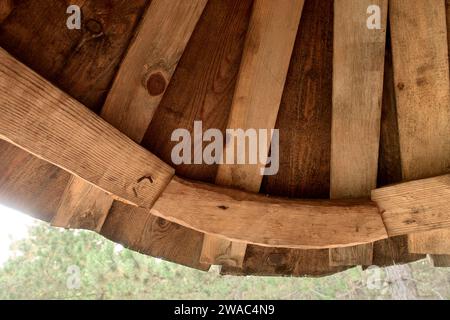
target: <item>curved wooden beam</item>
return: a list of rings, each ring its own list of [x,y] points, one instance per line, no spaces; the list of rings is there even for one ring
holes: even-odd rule
[[[24,66],[0,48],[0,138],[11,142],[23,149],[79,177],[127,202],[148,209],[153,214],[192,229],[229,240],[265,246],[306,249],[315,249],[345,247],[372,242],[392,236],[446,228],[450,227],[450,175],[414,181],[374,190],[371,198],[377,202],[363,201],[329,200],[325,201],[291,200],[270,197],[206,184],[190,182],[177,178],[171,179],[174,170],[152,154],[135,143],[99,117]]]
[[[371,242],[382,239],[387,238],[387,233],[377,207],[375,203],[370,201],[347,201],[343,200],[325,201],[292,200],[268,197],[260,194],[255,194],[202,183],[191,182],[175,177],[164,191],[151,210],[152,214],[205,233],[225,238],[232,241],[239,241],[264,246],[309,249],[314,249],[342,247]]]

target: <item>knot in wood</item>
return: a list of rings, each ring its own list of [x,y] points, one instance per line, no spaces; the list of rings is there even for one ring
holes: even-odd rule
[[[156,72],[158,73],[151,74],[147,81],[147,87],[148,93],[152,96],[158,96],[165,92],[166,86],[166,81],[162,73],[160,72]]]
[[[86,28],[88,31],[89,32],[95,36],[103,33],[103,28],[102,24],[98,21],[94,19],[89,19],[86,23]]]

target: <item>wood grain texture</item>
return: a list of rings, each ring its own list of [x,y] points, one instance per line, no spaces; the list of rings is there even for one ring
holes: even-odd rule
[[[258,276],[297,276],[320,277],[333,274],[340,271],[344,271],[348,267],[329,267],[329,249],[313,250],[304,250],[280,248],[272,248],[250,245],[247,248],[245,260],[243,268],[235,268],[224,266],[221,271],[222,275],[245,276],[249,275]]]
[[[232,129],[265,129],[269,130],[274,129],[293,48],[304,3],[304,0],[285,1],[274,2],[269,0],[256,0],[254,4],[240,69],[227,128]],[[216,177],[216,184],[233,187],[252,192],[259,192],[263,177],[261,171],[265,166],[266,158],[259,159],[260,164],[233,165],[225,164],[220,165]],[[202,253],[202,260],[217,264],[225,259],[231,261],[233,266],[242,266],[246,248],[246,244],[231,243],[210,235],[205,235]],[[235,142],[233,137],[226,145],[224,152],[228,159],[228,153],[235,153]],[[246,158],[249,159],[250,152],[255,152],[255,150],[245,149]],[[268,149],[270,146],[271,135],[268,140]],[[238,159],[235,154],[234,161]]]
[[[173,174],[173,169],[146,150],[141,148],[80,104],[10,56],[3,48],[0,52],[0,91],[3,96],[0,106],[1,116],[0,137],[35,155],[68,171],[112,194],[132,204],[150,208]]]
[[[102,226],[110,209],[114,199],[107,193],[80,178],[72,176],[70,182],[68,183],[61,200],[57,213],[53,218],[51,224],[56,227],[62,227],[70,229],[85,229],[100,232]]]
[[[380,131],[381,105],[383,82],[386,30],[387,8],[387,0],[335,0],[334,31],[333,94],[331,161],[331,181],[330,194],[333,199],[342,198],[365,197],[370,195],[370,191],[376,187]],[[372,260],[373,244],[366,244],[359,248],[349,248],[330,250],[330,265],[370,265]],[[368,29],[367,24],[367,10],[370,5],[378,5],[381,9],[381,29]]]
[[[446,175],[437,177],[413,181],[377,189],[372,191],[372,200],[376,202],[382,213],[383,220],[386,226],[389,236],[408,234],[437,229],[443,229],[449,227],[450,221],[450,175]]]
[[[399,136],[395,92],[392,57],[392,50],[390,38],[390,29],[388,24],[388,34],[386,44],[385,73],[384,73],[383,96],[381,126],[380,147],[378,177],[378,187],[400,183],[402,180],[402,171],[401,166]],[[425,255],[413,254],[408,251],[408,245],[407,235],[393,237],[375,242],[373,246],[373,257],[372,264],[381,267],[408,263],[425,258]]]
[[[166,0],[153,0],[143,18],[138,31],[117,75],[102,111],[102,117],[108,122],[138,143],[142,141],[149,124],[175,69],[208,0],[192,0],[188,1]]]
[[[282,1],[276,2],[268,0],[256,0],[253,9],[240,69],[227,128],[232,129],[266,129],[270,132],[275,126],[290,60],[299,24],[304,0]],[[216,183],[253,192],[259,192],[263,176],[260,171],[265,165],[258,164],[254,165],[247,164],[243,165],[224,165],[219,166]],[[234,143],[226,143],[225,152],[233,152]],[[246,155],[251,151],[246,150]]]
[[[194,121],[202,121],[203,131],[213,128],[225,131],[241,61],[245,37],[247,31],[253,0],[240,1],[236,0],[227,1],[215,0],[209,0],[204,13],[197,26],[182,57],[148,129],[143,141],[143,145],[167,163],[172,163],[171,154],[173,148],[179,141],[171,141],[172,132],[177,129],[187,129],[193,137]],[[181,164],[174,166],[178,175],[192,179],[210,182],[214,182],[218,165],[196,164]]]
[[[273,247],[312,249],[330,248],[355,245],[382,239],[388,237],[376,205],[370,201],[338,200],[334,201],[324,200],[293,200],[267,197],[262,195],[206,184],[191,182],[175,177],[169,184],[150,211],[155,215],[205,233],[223,237],[228,240]]]
[[[199,259],[203,234],[184,227],[153,215],[148,210],[127,205],[121,202],[115,201],[102,227],[101,234],[107,238],[117,243],[121,243],[126,247],[141,253],[149,255],[193,268],[206,271],[209,269],[209,265],[199,263]]]
[[[112,2],[88,0],[79,3],[82,9],[84,22],[81,30],[68,30],[65,23],[67,17],[65,13],[67,6],[64,2],[53,0],[44,0],[38,1],[24,0],[11,2],[13,6],[10,14],[0,25],[0,45],[11,53],[18,59],[91,109],[96,111],[100,109],[120,61],[140,17],[148,2],[145,0]],[[2,202],[46,221],[51,220],[57,210],[70,174],[33,156],[6,142],[0,141],[0,169],[2,173],[0,198]],[[103,33],[94,35],[89,21],[97,21],[101,26]],[[22,170],[15,170],[16,166],[20,166]]]
[[[392,0],[390,4],[390,18],[391,22],[395,78],[403,178],[409,180],[425,178],[446,173],[450,171],[450,117],[448,44],[445,5],[445,1],[419,2],[411,2],[399,0]],[[425,235],[419,234],[409,235],[409,247],[417,253],[427,253],[431,248],[427,243],[433,244],[443,239],[450,239],[450,230],[439,230]],[[449,254],[448,246],[441,246],[442,251],[433,253]],[[414,36],[408,30],[415,29]]]
[[[120,131],[136,142],[140,143],[148,127],[154,112],[161,100],[163,92],[173,73],[207,1],[201,0],[178,2],[174,0],[167,1],[155,0],[151,4],[142,19],[140,26],[128,51],[123,61],[101,112],[101,117]],[[96,190],[88,183],[73,177],[66,191],[60,207],[52,223],[54,226],[67,227],[68,223],[72,228],[83,227],[89,227],[99,232],[113,202],[112,197],[100,190]],[[160,92],[155,92],[155,86],[158,81],[155,77],[164,82],[164,89]],[[96,224],[84,223],[82,216],[95,217]],[[76,199],[77,193],[82,199]]]
[[[142,144],[167,162],[171,163],[171,151],[175,143],[169,140],[174,129],[183,128],[192,131],[194,120],[202,120],[204,130],[211,128],[225,129],[241,58],[244,40],[248,25],[252,0],[241,1],[237,0],[228,1],[210,0],[191,38],[149,127]],[[114,203],[102,229],[102,234],[111,239],[123,239],[143,252],[198,269],[207,270],[209,266],[199,262],[203,238],[203,234],[154,216],[147,212],[129,207],[120,203]],[[211,165],[176,165],[177,173],[197,180],[214,181],[217,166]],[[129,214],[141,217],[140,219],[128,219]],[[124,227],[122,221],[128,221]]]
[[[70,178],[70,174],[47,162],[39,159],[11,144],[0,139],[0,202],[4,205],[8,206],[25,213],[33,217],[47,222],[51,221],[57,210],[66,186]]]
[[[263,180],[261,193],[296,198],[329,198],[331,130],[332,88],[333,32],[333,0],[306,0],[304,6],[300,23],[277,119],[276,128],[280,129],[280,170],[275,176],[266,176]],[[274,249],[248,245],[242,269],[238,270],[224,266],[221,272],[225,274],[287,275],[304,276],[315,276],[326,275],[343,270],[346,268],[329,266],[329,250]]]
[[[450,267],[450,255],[433,255],[429,257],[431,261],[435,267]],[[446,13],[447,31],[448,47],[450,48],[450,1],[446,0]],[[437,239],[449,236],[449,232],[435,231],[433,232],[427,234],[429,235],[422,235],[425,239],[429,236],[434,237],[434,235]],[[435,240],[431,239],[431,243],[435,242]],[[442,252],[448,252],[447,248]],[[426,241],[422,241],[422,243],[429,243]],[[450,58],[450,50],[449,51],[449,60]],[[449,242],[445,239],[445,243]],[[439,233],[435,235],[434,233]]]

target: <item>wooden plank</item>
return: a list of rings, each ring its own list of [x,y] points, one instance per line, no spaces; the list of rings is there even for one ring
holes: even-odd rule
[[[155,216],[151,214],[149,210],[130,206],[115,200],[100,233],[107,238],[126,247],[138,252],[149,255],[193,268],[206,271],[209,269],[209,265],[199,263],[199,259],[203,234]]]
[[[450,265],[450,255],[435,255],[430,255],[430,259],[434,267],[449,267]],[[447,33],[448,45],[449,49],[450,49],[450,0],[446,0],[446,11]],[[437,231],[436,237],[439,238],[450,236],[448,232]],[[430,232],[432,233],[428,233],[428,236],[434,237],[434,232]],[[441,251],[442,252],[448,252],[448,248],[444,248],[446,249]],[[435,242],[435,240],[431,239],[431,243]],[[428,241],[424,241],[421,243],[428,243]],[[448,242],[448,238],[443,242]],[[450,50],[449,51],[449,60],[450,58]],[[425,236],[426,238],[425,234],[420,236]],[[417,251],[420,248],[416,248]]]
[[[450,255],[432,255],[431,260],[432,263],[434,267],[438,267],[439,268],[443,267],[448,268],[446,267],[450,266]]]
[[[420,2],[412,2],[403,0],[392,0],[390,4],[390,10],[394,63],[394,72],[398,110],[398,117],[403,178],[409,180],[424,178],[449,172],[450,168],[450,127],[449,72],[447,31],[444,1]],[[410,251],[417,253],[427,253],[431,250],[435,253],[450,254],[449,246],[433,247],[441,239],[450,239],[450,230],[440,230],[424,235],[419,233],[408,236]],[[414,30],[414,35],[407,31]],[[432,238],[437,239],[430,242]]]
[[[257,244],[262,246],[307,249],[320,249],[354,245],[383,239],[387,237],[386,231],[375,203],[369,201],[345,200],[308,200],[293,200],[278,198],[273,198],[262,195],[201,183],[189,182],[175,177],[161,195],[150,211],[155,215],[199,231],[233,241]]]
[[[388,25],[388,34],[386,44],[385,70],[384,74],[383,95],[381,125],[380,148],[378,176],[378,186],[381,187],[402,182],[402,172],[400,154],[400,145],[397,118],[397,110],[395,96],[395,89],[393,73],[392,52],[392,48],[390,38],[390,30]],[[375,242],[373,248],[373,257],[372,264],[381,267],[408,263],[425,258],[425,255],[413,254],[408,251],[408,243],[407,236],[403,235],[389,238]]]
[[[221,274],[237,276],[241,275],[266,276],[293,276],[302,277],[306,276],[311,277],[322,277],[346,270],[349,267],[329,267],[329,249],[313,250],[304,250],[280,248],[273,248],[249,245],[246,253],[245,262],[243,268],[233,268],[224,266],[221,270]]]
[[[102,117],[139,144],[142,140],[155,111],[158,106],[189,39],[205,7],[207,0],[180,1],[176,0],[153,0],[143,19],[139,29],[118,73],[102,111]]]
[[[304,0],[299,0],[276,2],[268,0],[256,0],[254,4],[237,84],[227,128],[232,129],[268,129],[268,132],[275,127],[276,120],[282,95],[291,56],[303,8]],[[263,178],[261,171],[265,165],[257,164],[235,165],[224,164],[219,166],[216,179],[216,184],[230,186],[249,191],[258,192]],[[213,264],[218,264],[224,260],[232,262],[234,266],[242,266],[246,248],[245,244],[230,243],[205,234],[201,260]],[[230,152],[234,154],[234,140],[225,146],[225,154]],[[260,159],[264,164],[267,159]],[[267,143],[270,147],[270,136]],[[245,150],[246,154],[253,151]],[[276,48],[272,45],[277,42]]]
[[[189,39],[208,0],[182,1],[170,0],[170,4],[162,0],[154,0],[151,4],[143,18],[141,24],[132,44],[120,68],[101,113],[101,117],[136,142],[140,143],[175,69]],[[73,177],[62,200],[59,210],[52,222],[53,226],[68,227],[68,222],[72,228],[84,227],[88,226],[99,232],[111,207],[113,200],[107,193],[93,189],[90,184]],[[95,217],[96,225],[90,223],[86,226],[83,216]],[[156,88],[158,83],[163,84],[161,88]],[[76,195],[80,195],[83,199],[76,199]],[[158,93],[154,89],[161,89]]]
[[[450,227],[450,175],[446,175],[437,177],[413,181],[377,189],[372,191],[372,200],[376,202],[382,213],[383,220],[387,229],[389,236],[394,236],[408,234],[415,234],[420,232],[438,229],[442,229]]]
[[[0,23],[2,23],[9,15],[12,11],[13,9],[13,5],[12,0],[2,0],[4,1],[0,2]]]
[[[110,209],[114,199],[107,193],[80,178],[72,176],[61,199],[61,203],[56,214],[51,221],[52,226],[68,228],[69,229],[85,229],[100,232],[102,226]]]
[[[78,102],[56,88],[1,49],[0,54],[0,92],[2,93],[0,137],[33,154],[70,172],[108,192],[132,204],[148,208],[152,205],[173,175],[173,169],[150,153],[132,142],[117,130],[106,123]]]
[[[277,175],[264,177],[261,189],[262,193],[277,196],[286,196],[294,198],[329,198],[331,131],[333,36],[333,0],[306,0],[304,6],[279,111],[276,127],[280,129],[280,167]],[[223,274],[243,274],[268,276],[279,275],[310,276],[322,276],[341,271],[346,268],[329,266],[329,250],[276,249],[248,245],[242,269],[237,269],[224,266],[221,270]]]
[[[138,21],[148,1],[138,0],[131,2],[118,1],[111,3],[101,1],[87,0],[80,4],[83,14],[82,30],[68,30],[65,23],[67,4],[61,1],[49,0],[34,1],[30,0],[13,1],[11,14],[0,24],[0,45],[18,59],[91,109],[97,111],[102,106],[106,94]],[[70,174],[6,142],[0,141],[0,169],[1,173],[0,200],[3,203],[28,213],[47,222],[55,215]],[[103,31],[102,35],[95,35],[89,27],[93,21],[97,22]],[[37,31],[40,37],[35,37]]]
[[[210,0],[181,60],[145,136],[142,144],[156,155],[168,163],[172,163],[171,154],[178,141],[171,141],[171,135],[175,129],[185,129],[194,137],[194,121],[201,121],[203,131],[215,128],[224,132],[226,127],[238,74],[253,1],[249,0],[240,1],[236,0],[225,1],[217,0]],[[175,166],[178,175],[192,179],[208,182],[215,182],[218,164],[180,164]]]
[[[18,210],[43,221],[50,222],[57,211],[61,197],[70,178],[70,174],[47,162],[37,158],[28,153],[5,141],[0,140],[0,200],[1,204]]]
[[[210,0],[190,40],[144,138],[143,145],[166,162],[171,164],[171,151],[176,142],[171,142],[171,134],[175,129],[182,128],[192,132],[194,120],[202,121],[204,131],[211,128],[225,129],[239,68],[252,5],[252,0]],[[210,266],[199,263],[203,237],[203,233],[175,224],[154,216],[147,212],[116,202],[113,206],[102,229],[102,233],[109,238],[123,241],[142,252],[181,264],[204,270]],[[193,179],[213,182],[217,171],[217,165],[196,165],[182,164],[176,166],[177,173]],[[129,219],[130,215],[141,218]]]
[[[387,11],[387,0],[335,0],[334,37],[332,137],[331,154],[331,187],[330,194],[332,199],[343,198],[366,197],[370,196],[370,191],[376,187],[380,129],[381,106],[383,82]],[[370,265],[372,261],[373,244],[367,244],[357,248],[334,249],[330,251],[330,265]],[[381,10],[381,29],[368,29],[367,24],[367,8],[372,5],[378,5]]]
[[[404,264],[409,263],[426,258],[426,255],[417,254],[413,254],[409,252],[408,247],[408,241],[407,236],[397,236],[374,242],[373,254],[373,258],[372,265],[380,267],[384,267],[388,266]]]

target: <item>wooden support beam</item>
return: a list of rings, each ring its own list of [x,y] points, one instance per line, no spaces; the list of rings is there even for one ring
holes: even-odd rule
[[[173,170],[147,151],[141,148],[77,102],[55,88],[1,50],[0,55],[0,92],[3,98],[0,108],[0,136],[54,164],[82,177],[99,187],[121,197],[125,201],[147,208],[160,196],[150,211],[155,215],[190,228],[229,240],[267,246],[293,248],[323,248],[347,246],[387,238],[386,227],[390,236],[406,234],[449,227],[450,175],[410,182],[373,191],[373,198],[382,210],[383,222],[375,204],[369,201],[361,202],[348,200],[322,201],[300,201],[266,197],[262,195],[197,183],[191,183],[175,178],[166,186],[173,174]],[[148,188],[136,186],[138,180],[151,180]],[[130,186],[135,188],[133,192],[129,192]]]
[[[448,44],[445,5],[445,1],[422,1],[390,0],[390,15],[394,63],[394,74],[395,78],[403,178],[409,180],[425,178],[450,172],[450,117]],[[409,248],[412,253],[424,253],[450,254],[450,230],[440,230],[424,234],[420,233],[409,235]]]
[[[331,173],[331,188],[330,193],[332,199],[370,197],[370,191],[376,187],[380,129],[381,107],[383,82],[387,13],[387,0],[335,0],[334,31],[333,109],[332,118]],[[331,266],[352,265],[371,265],[372,259],[373,244],[366,244],[355,248],[334,249],[330,251],[330,262]],[[377,5],[381,10],[381,29],[369,29],[367,25],[368,15],[368,8],[372,5]]]
[[[233,241],[256,244],[263,246],[308,249],[320,249],[354,245],[387,238],[387,234],[376,204],[370,201],[346,200],[318,200],[314,201],[302,200],[292,200],[272,197],[206,184],[186,181],[175,177],[164,191],[151,210],[152,214],[202,232]]]
[[[403,183],[378,189],[372,191],[372,201],[375,201],[380,208],[389,236],[395,236],[415,233],[437,229],[444,229],[450,227],[450,175],[446,175],[437,177]]]
[[[120,1],[110,2],[91,0],[78,1],[82,10],[83,21],[81,30],[69,30],[66,26],[66,3],[50,0],[35,1],[25,0],[23,1],[9,1],[12,5],[12,13],[0,24],[0,45],[20,61],[62,90],[95,112],[100,110],[118,68],[141,17],[150,1],[140,0],[129,2]],[[2,140],[0,146],[0,201],[46,221],[51,221],[57,211],[68,182],[71,178],[70,174]],[[36,30],[39,30],[39,37],[36,37]],[[13,170],[19,166],[22,170]]]
[[[168,84],[190,37],[208,0],[183,1],[169,0],[154,0],[146,12],[132,44],[119,70],[101,113],[101,117],[136,142],[140,143]],[[52,222],[53,226],[75,228],[88,226],[99,232],[113,203],[113,198],[100,190],[95,190],[89,183],[84,183],[74,176],[69,183],[59,209]],[[90,220],[96,221],[95,225],[90,224],[86,225],[83,221],[88,216]],[[76,197],[82,195],[82,199]]]
[[[170,140],[174,130],[182,128],[192,133],[194,121],[202,121],[203,131],[213,128],[225,130],[232,100],[251,12],[253,0],[209,0],[177,67],[175,72],[145,135],[142,145],[167,163],[172,163],[172,149],[177,143]],[[116,241],[123,239],[122,243],[145,253],[177,263],[204,270],[210,266],[199,263],[203,240],[203,234],[152,215],[149,211],[141,210],[116,202],[111,209],[102,229],[102,234]],[[208,182],[214,182],[218,165],[198,165],[182,164],[175,166],[177,174],[191,179]],[[134,215],[136,219],[129,220],[129,215]],[[129,221],[125,226],[123,221]]]
[[[380,149],[378,175],[378,186],[386,186],[402,182],[402,174],[400,154],[400,147],[395,94],[395,89],[393,73],[392,52],[392,48],[390,39],[389,26],[388,27],[388,35],[386,43],[386,52],[383,91],[380,144]],[[426,257],[425,255],[413,254],[408,251],[408,242],[407,235],[401,235],[378,241],[374,243],[372,265],[383,267],[408,263],[422,259]]]
[[[175,172],[172,168],[122,134],[79,103],[58,89],[10,56],[6,51],[0,48],[0,94],[2,98],[0,106],[0,137],[29,152],[68,171],[105,191],[114,195],[131,204],[148,208],[152,206]]]
[[[331,133],[333,36],[333,0],[307,0],[304,5],[300,23],[277,119],[276,128],[280,128],[280,166],[277,174],[263,179],[261,193],[292,198],[315,199],[329,199]],[[220,271],[224,274],[239,274],[269,276],[277,275],[312,276],[323,276],[345,270],[345,267],[333,267],[329,265],[329,249],[310,250],[270,248],[248,245],[242,269],[237,269],[224,266]]]
[[[296,37],[304,2],[304,0],[297,0],[276,2],[269,0],[255,0],[245,46],[239,75],[227,128],[234,129],[266,129],[270,130],[274,128],[283,91],[290,60]],[[220,185],[231,186],[248,191],[259,192],[263,177],[260,171],[265,166],[259,164],[253,165],[248,164],[244,165],[220,165],[215,182]],[[213,264],[222,264],[226,263],[233,266],[242,266],[246,248],[246,244],[234,243],[209,235],[205,235],[201,257],[201,261]],[[234,151],[234,143],[229,143],[225,148],[225,153]],[[270,146],[270,138],[267,145]],[[250,151],[246,150],[246,155]]]

